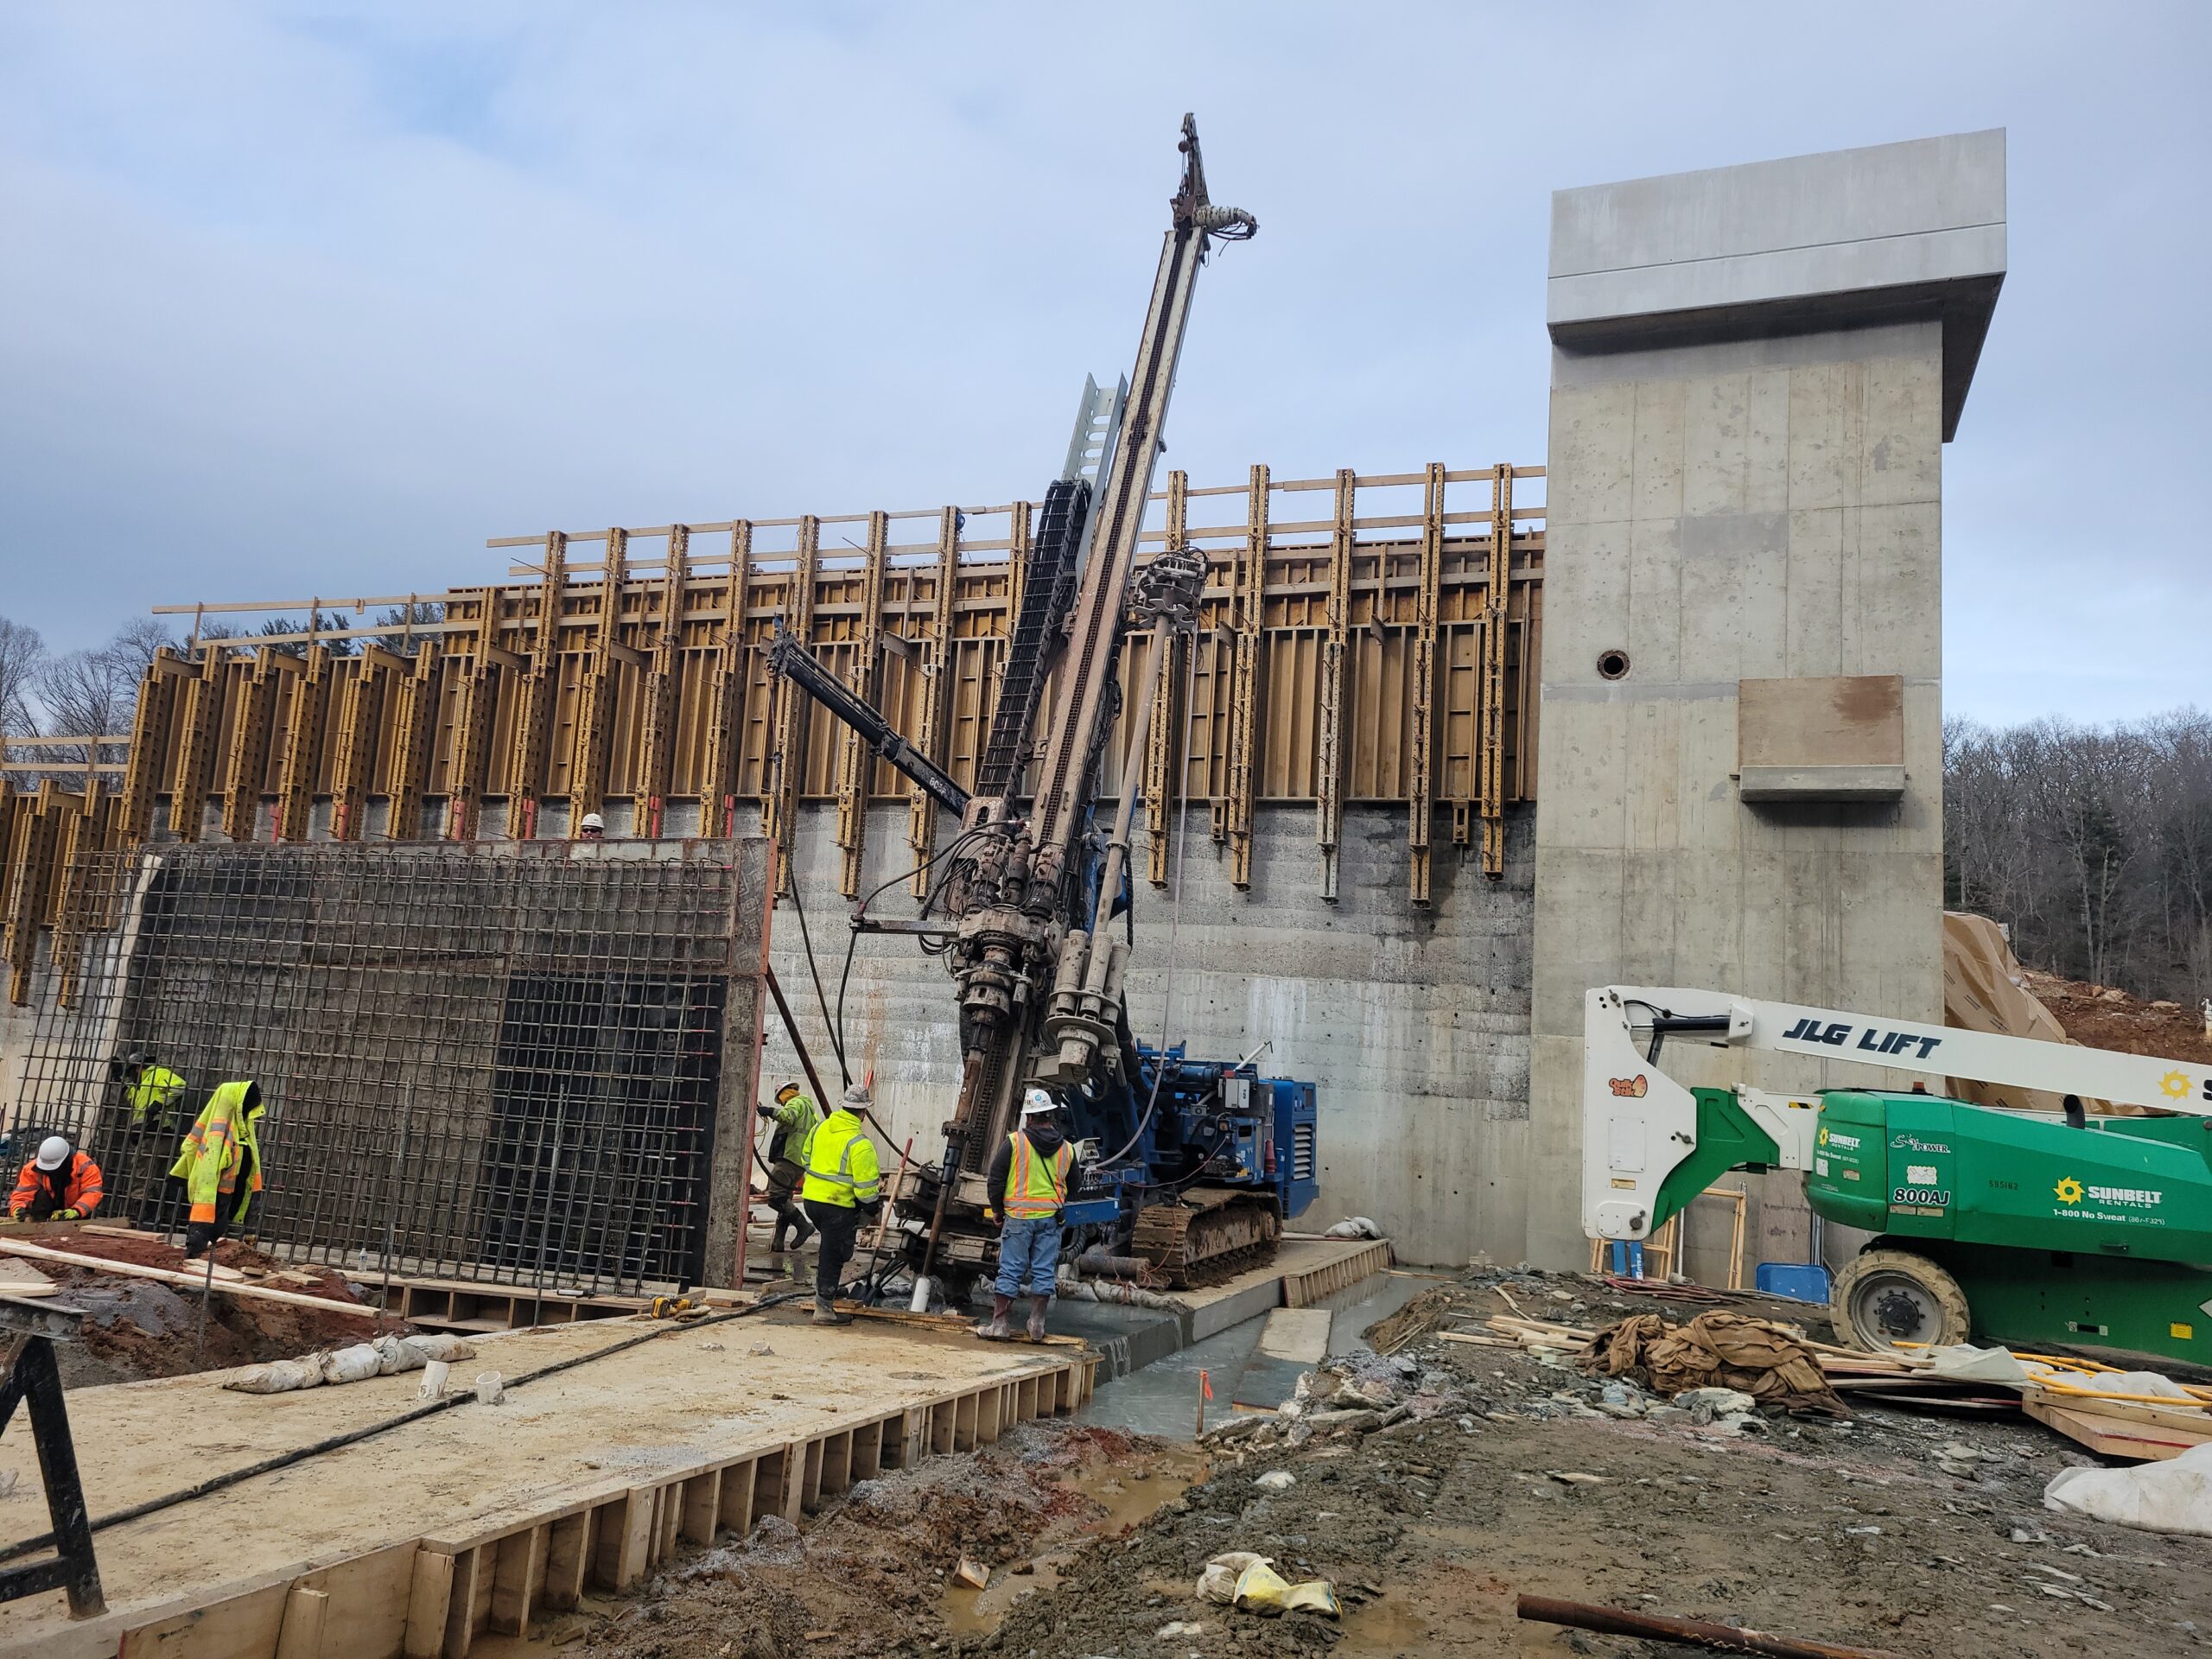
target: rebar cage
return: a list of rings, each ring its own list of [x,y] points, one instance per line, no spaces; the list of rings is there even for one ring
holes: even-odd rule
[[[167,1232],[182,1225],[183,1185],[168,1173],[183,1137],[215,1086],[232,1078],[258,1082],[267,1108],[257,1126],[266,1185],[241,1230],[296,1259],[369,1272],[487,1281],[556,1292],[632,1292],[701,1280],[728,1006],[736,979],[755,969],[733,960],[740,865],[728,840],[615,843],[175,844],[81,854],[72,905],[55,933],[54,991],[40,1011],[13,1125],[18,1147],[59,1131],[91,1152],[105,1171],[106,1214]],[[185,1093],[165,1109],[134,1110],[137,1055],[185,1078]]]

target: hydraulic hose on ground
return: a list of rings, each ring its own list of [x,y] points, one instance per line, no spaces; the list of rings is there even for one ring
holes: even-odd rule
[[[191,1487],[166,1494],[92,1520],[89,1528],[95,1533],[215,1492],[245,1480],[376,1436],[474,1400],[473,1393],[458,1393],[421,1404],[393,1417],[216,1476]],[[680,1331],[692,1331],[742,1318],[798,1299],[803,1293],[792,1292],[766,1299],[747,1306],[702,1319],[670,1322],[599,1350],[559,1361],[505,1381],[504,1388],[516,1389]],[[52,1532],[0,1548],[0,1562],[55,1543]]]

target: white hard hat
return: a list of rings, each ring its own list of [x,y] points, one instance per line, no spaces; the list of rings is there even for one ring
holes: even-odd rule
[[[604,830],[604,819],[599,812],[592,812],[585,815],[582,821],[582,828],[587,830]]]
[[[873,1103],[869,1088],[864,1084],[856,1084],[849,1087],[843,1093],[843,1102],[846,1105],[864,1107]]]
[[[60,1135],[52,1135],[45,1139],[40,1146],[35,1160],[36,1167],[42,1171],[51,1172],[60,1167],[69,1158],[72,1149],[69,1141]]]
[[[1058,1109],[1057,1102],[1042,1088],[1032,1088],[1027,1091],[1020,1114],[1023,1117],[1052,1112]]]

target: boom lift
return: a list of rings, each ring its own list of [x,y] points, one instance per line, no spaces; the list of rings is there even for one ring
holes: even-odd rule
[[[1584,1087],[1584,1230],[1596,1239],[1643,1239],[1729,1169],[1802,1171],[1815,1214],[1876,1235],[1834,1281],[1832,1312],[1838,1338],[1878,1350],[1896,1342],[1950,1344],[1970,1338],[2101,1346],[2212,1363],[2212,1069],[2202,1065],[1750,999],[1706,989],[1601,987],[1586,994]],[[1866,1087],[1785,1096],[1749,1087],[1684,1087],[1659,1068],[1668,1038],[1930,1074],[2047,1090],[2066,1096],[2064,1117],[1988,1107],[1930,1093]],[[2081,1103],[2096,1098],[2160,1115],[2088,1118]]]
[[[1073,1138],[1086,1150],[1065,1217],[1077,1248],[1119,1268],[1151,1268],[1178,1285],[1270,1252],[1284,1222],[1316,1193],[1313,1085],[1260,1077],[1251,1061],[1200,1061],[1135,1042],[1122,998],[1130,937],[1114,937],[1124,909],[1139,760],[1175,632],[1193,624],[1206,563],[1188,548],[1167,547],[1139,566],[1140,541],[1195,282],[1211,242],[1248,239],[1257,229],[1250,213],[1211,201],[1193,118],[1181,128],[1182,173],[1131,379],[1113,397],[1090,386],[1063,474],[1047,491],[972,796],[927,760],[788,638],[779,638],[774,664],[962,818],[916,920],[883,925],[857,915],[854,926],[914,933],[944,959],[955,982],[963,1071],[941,1160],[908,1172],[894,1196],[906,1260],[919,1279],[969,1280],[990,1265],[996,1230],[985,1222],[985,1172],[1028,1084],[1049,1085],[1070,1108]],[[1124,640],[1140,628],[1150,633],[1111,827],[1093,823],[1097,774],[1122,710],[1119,670]]]

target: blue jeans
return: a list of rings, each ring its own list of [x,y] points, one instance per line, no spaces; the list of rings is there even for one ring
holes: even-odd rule
[[[1000,1264],[994,1287],[995,1294],[1011,1298],[1023,1294],[1026,1282],[1028,1294],[1048,1297],[1053,1294],[1061,1238],[1061,1224],[1057,1217],[1030,1218],[1009,1218],[1005,1221],[1000,1238]]]

